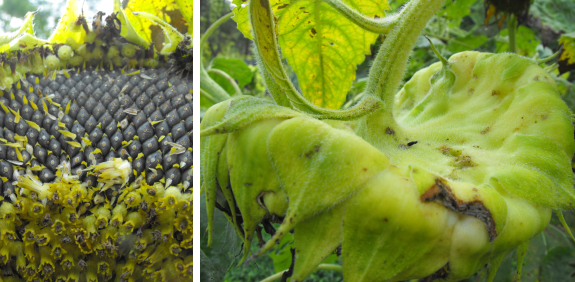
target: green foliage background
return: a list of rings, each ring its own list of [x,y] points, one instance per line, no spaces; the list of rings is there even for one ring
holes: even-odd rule
[[[497,13],[486,22],[486,0],[447,0],[445,6],[428,24],[423,33],[428,36],[444,57],[449,57],[455,53],[468,50],[498,53],[509,51],[509,33],[502,13]],[[241,256],[241,242],[223,215],[215,212],[214,245],[206,248],[207,233],[201,232],[202,267],[201,272],[202,281],[259,281],[277,272],[287,269],[291,262],[290,246],[293,242],[288,235],[272,252],[245,265],[235,267]],[[229,20],[217,29],[208,40],[202,51],[202,60],[210,76],[232,96],[237,93],[228,79],[209,69],[220,69],[236,81],[243,94],[262,96],[267,95],[251,51],[251,42],[238,31],[234,21]],[[528,12],[518,16],[519,25],[516,35],[517,53],[525,56],[543,58],[551,55],[559,50],[558,40],[561,36],[575,38],[575,0],[534,0]],[[575,244],[554,214],[548,229],[532,239],[523,268],[522,281],[575,281]],[[380,36],[363,63],[357,66],[356,78],[341,107],[349,107],[361,96],[372,61],[383,39]],[[417,71],[438,61],[432,50],[428,41],[421,37],[415,47],[405,75],[405,82]],[[200,4],[201,14],[201,34],[220,17],[230,12],[230,3],[225,0],[202,0]],[[556,74],[556,82],[565,101],[575,112],[575,71],[560,73],[555,59],[548,63],[550,72]],[[516,281],[515,251],[502,262],[495,281]],[[305,281],[344,281],[340,273],[317,271]],[[483,269],[466,281],[485,281],[487,269]],[[206,230],[207,226],[204,200],[202,197],[201,230]],[[393,13],[407,0],[389,1]],[[575,228],[575,213],[564,214],[568,224]],[[342,263],[338,256],[331,255],[325,263]],[[213,104],[202,98],[201,103],[202,113]],[[296,73],[290,72],[291,79],[298,88]],[[252,253],[258,249],[256,240],[252,246]],[[264,234],[265,241],[270,235]],[[289,65],[285,62],[289,72]]]

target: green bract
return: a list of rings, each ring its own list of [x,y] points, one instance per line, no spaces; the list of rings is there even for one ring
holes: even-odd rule
[[[533,60],[514,54],[491,54],[475,52],[462,52],[418,72],[397,92],[410,50],[421,30],[443,1],[413,0],[388,23],[389,30],[371,71],[366,92],[368,96],[354,108],[343,111],[321,109],[306,101],[293,87],[281,65],[270,6],[267,1],[250,1],[249,8],[256,50],[263,76],[274,101],[245,96],[240,96],[215,105],[207,111],[201,124],[202,188],[206,192],[209,232],[215,206],[224,212],[244,242],[246,260],[257,224],[279,218],[282,225],[255,255],[265,254],[286,234],[293,230],[296,250],[292,281],[301,281],[341,245],[344,278],[348,281],[400,281],[423,278],[458,281],[469,277],[486,264],[490,265],[489,280],[493,278],[501,260],[517,247],[524,251],[530,238],[541,232],[549,223],[552,211],[572,210],[575,199],[571,162],[575,149],[571,112],[562,100],[552,77]],[[523,259],[521,250],[518,260],[519,270]]]

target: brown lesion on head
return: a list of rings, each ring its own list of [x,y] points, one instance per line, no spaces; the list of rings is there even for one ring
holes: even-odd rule
[[[299,154],[300,159],[303,155],[306,158],[311,158],[314,154],[319,152],[321,147],[321,144],[316,144],[311,150],[303,154]]]
[[[452,190],[442,179],[437,178],[434,185],[432,186],[420,196],[421,202],[433,202],[438,203],[455,212],[458,213],[475,217],[485,223],[489,236],[489,241],[492,242],[498,235],[496,229],[496,224],[490,211],[485,206],[481,200],[475,200],[467,202],[457,199]]]
[[[470,167],[474,167],[478,165],[477,164],[473,162],[471,156],[465,155],[461,155],[457,157],[454,162],[454,167],[461,168],[461,169]]]

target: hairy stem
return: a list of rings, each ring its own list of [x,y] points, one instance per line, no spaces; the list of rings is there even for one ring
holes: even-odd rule
[[[201,87],[204,91],[200,94],[209,94],[210,97],[205,96],[210,100],[215,100],[216,102],[220,102],[229,99],[230,95],[219,85],[209,76],[204,67],[202,59],[200,59],[200,75]],[[210,26],[203,35],[200,40],[200,50],[203,50],[204,45],[207,40],[215,30],[217,28],[231,18],[234,12],[230,12],[219,19]],[[241,93],[241,91],[237,93]]]
[[[210,72],[218,74],[222,76],[231,83],[235,91],[235,95],[243,95],[243,94],[239,86],[233,78],[227,73],[223,71],[218,69],[210,68],[211,69],[207,70],[208,74]]]
[[[398,22],[386,37],[371,68],[366,89],[366,94],[376,96],[383,99],[384,107],[385,111],[391,114],[394,97],[403,78],[404,74],[411,51],[418,37],[430,18],[441,8],[444,0],[412,0],[406,6],[398,15],[399,19]]]
[[[368,31],[379,34],[387,34],[395,25],[398,19],[397,15],[393,15],[385,17],[381,19],[374,19],[367,16],[361,13],[349,6],[345,3],[339,0],[323,0],[341,14],[358,26]]]
[[[512,14],[510,14],[508,21],[508,25],[509,45],[509,51],[513,53],[517,53],[516,46],[516,36],[517,22],[517,18]]]
[[[341,265],[329,264],[321,264],[315,269],[318,270],[331,270],[335,271],[342,272],[342,267]],[[288,271],[286,270],[279,272],[268,277],[263,280],[260,281],[262,282],[271,282],[280,279],[285,271]]]
[[[233,12],[231,12],[223,16],[212,24],[205,32],[201,37],[200,42],[200,46],[201,50],[203,50],[204,44],[211,35],[215,30],[217,28],[228,20],[233,16]]]

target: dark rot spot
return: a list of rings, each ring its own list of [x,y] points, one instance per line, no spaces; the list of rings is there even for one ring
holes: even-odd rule
[[[492,96],[500,95],[501,94],[499,90],[493,90],[492,92]]]
[[[311,31],[314,36],[315,34],[316,36],[317,32],[314,27],[313,29],[312,27]]]
[[[465,202],[456,198],[451,189],[443,180],[438,178],[433,186],[432,186],[419,197],[422,202],[433,202],[441,204],[454,212],[475,217],[484,222],[486,226],[489,236],[489,241],[492,242],[498,235],[496,229],[496,225],[490,212],[484,205],[481,200],[476,200],[468,202]]]
[[[450,270],[449,263],[446,264],[446,265],[434,273],[429,276],[426,277],[419,280],[417,281],[420,282],[430,282],[447,278],[449,274]]]
[[[548,118],[548,115],[541,115],[541,119],[544,120]]]
[[[535,81],[539,81],[539,76],[537,76],[539,75],[535,76],[533,80]]]
[[[474,93],[474,89],[472,88],[468,90],[468,95],[472,95]]]
[[[363,168],[363,170],[365,173],[368,169],[367,168]]]
[[[388,222],[388,219],[386,218],[383,219],[385,220],[383,221]]]
[[[278,6],[277,10],[278,9],[279,10],[284,8],[288,6],[289,6],[289,4],[286,4]]]
[[[395,133],[395,131],[389,127],[387,127],[386,130],[386,134],[390,135],[394,135]]]
[[[321,144],[316,144],[313,149],[309,151],[302,155],[305,156],[307,158],[311,158],[315,153],[319,152],[320,148],[321,148]],[[300,156],[301,158],[301,155]]]
[[[412,146],[418,143],[418,141],[412,141],[408,143],[407,142],[407,146]]]
[[[485,130],[481,131],[481,134],[485,134],[489,132],[490,128],[491,127],[487,127]]]

